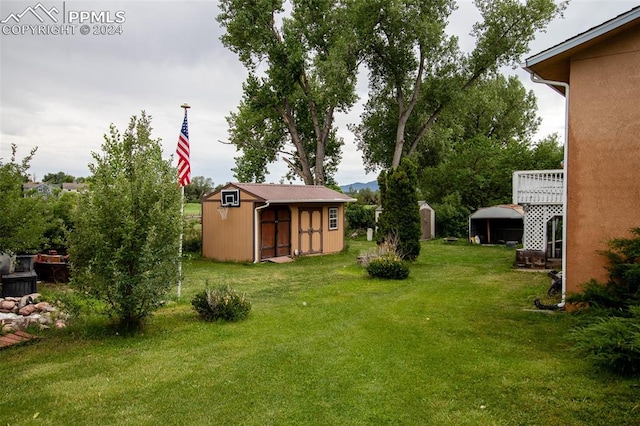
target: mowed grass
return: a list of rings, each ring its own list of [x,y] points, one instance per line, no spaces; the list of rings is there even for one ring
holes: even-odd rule
[[[153,317],[142,334],[131,337],[118,336],[96,322],[44,333],[38,342],[0,351],[0,424],[62,424],[183,425],[188,423],[238,425],[525,425],[632,425],[640,423],[640,379],[623,379],[594,371],[592,366],[570,351],[567,332],[577,319],[564,313],[531,312],[533,297],[545,294],[550,281],[544,274],[512,270],[515,252],[503,247],[483,247],[426,242],[406,281],[386,281],[370,278],[356,263],[356,256],[372,244],[352,241],[347,252],[329,256],[303,258],[288,264],[236,264],[194,260],[185,262],[181,300],[172,300]],[[199,320],[189,303],[194,294],[203,289],[206,281],[213,286],[226,283],[247,294],[254,305],[248,320],[237,323],[207,323]]]
[[[185,203],[183,208],[184,212],[184,215],[191,216],[197,216],[201,215],[201,204],[199,203]]]

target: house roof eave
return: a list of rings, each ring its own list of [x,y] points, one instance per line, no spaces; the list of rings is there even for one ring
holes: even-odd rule
[[[623,30],[626,25],[631,24],[636,20],[640,18],[640,5],[597,26],[592,28],[569,39],[531,57],[526,60],[526,67],[529,68],[537,64],[577,48],[582,48],[581,46],[593,41],[598,41],[597,39],[605,36],[609,37]]]
[[[524,70],[543,79],[569,83],[569,72],[570,60],[576,53],[612,37],[632,26],[640,24],[640,5],[605,22],[526,59],[525,63],[521,65]],[[564,89],[554,86],[550,86],[555,90],[564,95]]]

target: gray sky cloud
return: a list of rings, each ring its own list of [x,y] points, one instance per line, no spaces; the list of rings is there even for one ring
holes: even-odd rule
[[[20,157],[27,154],[31,147],[39,146],[30,171],[40,179],[47,173],[61,171],[77,176],[87,176],[92,151],[98,151],[111,122],[124,131],[131,116],[144,110],[153,117],[153,136],[161,139],[166,156],[174,153],[183,113],[179,106],[184,102],[190,103],[189,124],[191,147],[192,173],[212,178],[216,184],[234,180],[231,171],[237,154],[234,147],[218,143],[227,138],[226,116],[236,108],[240,100],[246,72],[233,53],[224,48],[218,38],[223,34],[215,19],[218,9],[215,1],[102,1],[80,2],[68,1],[40,1],[45,8],[94,11],[125,11],[126,21],[121,24],[122,35],[80,35],[78,27],[74,35],[19,35],[0,33],[0,157],[7,159],[10,154],[10,143],[18,144]],[[551,24],[531,45],[531,54],[535,54],[637,6],[638,1],[616,0],[573,0],[565,14],[565,19]],[[337,118],[339,133],[346,141],[337,180],[342,184],[375,179],[375,175],[365,173],[361,157],[345,124],[358,122],[368,83],[363,79],[358,86],[362,101],[350,113]],[[517,75],[528,89],[535,91],[543,123],[539,135],[540,139],[553,132],[562,132],[564,124],[564,98],[545,86],[530,83],[528,74],[519,68],[508,72]],[[459,8],[450,19],[450,32],[459,35],[462,48],[472,48],[469,32],[478,15],[471,1],[459,1]],[[4,1],[0,2],[0,20],[36,5],[38,1]],[[272,167],[267,180],[277,182],[286,170],[282,163]],[[38,24],[36,17],[25,15],[19,24]]]

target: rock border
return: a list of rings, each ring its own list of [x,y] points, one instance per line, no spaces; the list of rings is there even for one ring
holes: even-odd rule
[[[62,314],[56,307],[45,301],[40,301],[41,295],[37,292],[20,297],[10,297],[0,298],[0,332],[4,334],[22,330],[34,325],[42,329],[50,328],[52,325],[57,328],[62,328],[66,327],[66,315]]]

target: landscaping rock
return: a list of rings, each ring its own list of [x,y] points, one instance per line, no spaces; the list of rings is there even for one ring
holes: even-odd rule
[[[53,308],[48,302],[40,302],[34,305],[40,313],[41,312],[50,312],[54,309]]]
[[[6,312],[4,313],[12,312],[15,306],[16,306],[16,302],[15,301],[7,300],[2,300],[0,303],[0,312]]]
[[[30,304],[34,304],[37,303],[38,298],[39,300],[40,294],[38,293],[33,293],[24,296],[20,298],[19,305],[18,305],[20,310],[21,309],[26,306]]]
[[[18,317],[17,313],[0,313],[0,322],[4,323],[8,323],[11,322]]]
[[[4,333],[10,333],[19,330],[23,330],[31,325],[43,328],[47,328],[55,322],[57,328],[62,328],[66,326],[63,319],[68,317],[62,314],[56,315],[56,308],[47,302],[39,302],[40,296],[38,292],[20,297],[12,297],[0,298],[0,330]]]
[[[29,304],[19,309],[18,314],[24,316],[28,316],[38,311],[38,309],[34,306],[36,305]]]
[[[16,331],[12,323],[10,324],[4,324],[1,329],[2,333],[11,333],[15,331]]]

